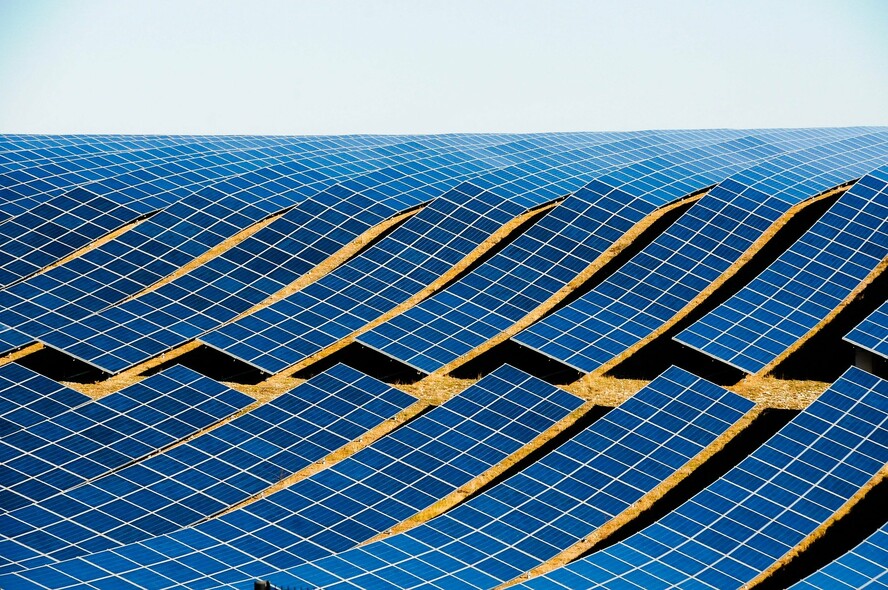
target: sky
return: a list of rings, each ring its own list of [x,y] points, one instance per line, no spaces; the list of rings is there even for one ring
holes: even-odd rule
[[[0,133],[109,133],[304,134],[579,131],[732,127],[751,128],[863,125],[888,125],[888,3],[884,0],[586,0],[0,0]]]

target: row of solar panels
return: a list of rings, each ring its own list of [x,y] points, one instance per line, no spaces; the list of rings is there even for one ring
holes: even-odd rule
[[[4,587],[241,587],[259,576],[280,584],[351,588],[438,586],[488,588],[520,577],[595,535],[631,521],[639,504],[657,499],[676,484],[675,475],[721,448],[759,413],[752,402],[676,367],[669,369],[621,405],[570,436],[546,455],[446,512],[401,533],[365,542],[454,494],[576,412],[584,400],[506,365],[467,389],[346,458],[269,495],[260,494],[276,482],[325,457],[420,402],[405,393],[343,365],[337,365],[278,398],[239,415],[251,399],[178,365],[95,402],[14,363],[3,367],[3,512],[0,516],[0,583]],[[740,587],[780,564],[884,475],[888,459],[888,382],[852,367],[813,403],[728,472],[649,527],[622,541],[526,583],[531,587],[589,587],[620,582],[650,589],[698,582],[719,588]],[[884,574],[888,561],[875,562],[857,575]],[[829,568],[854,567],[854,559],[845,556]],[[885,538],[881,530],[861,550]]]
[[[46,272],[28,277],[54,259],[44,251],[66,241],[35,234],[37,208],[5,223],[11,278],[0,294],[1,339],[9,351],[35,339],[114,374],[196,339],[270,373],[281,372],[350,337],[423,372],[441,371],[506,337],[584,372],[601,371],[681,319],[695,299],[710,292],[738,269],[745,255],[805,201],[864,175],[809,232],[736,296],[677,336],[677,340],[751,373],[770,367],[871,278],[884,257],[885,242],[886,132],[868,129],[765,131],[736,138],[740,132],[637,134],[629,139],[589,134],[564,136],[560,151],[523,139],[468,151],[448,145],[446,155],[400,146],[397,156],[409,160],[391,167],[391,158],[349,151],[350,167],[316,165],[242,175],[175,202],[118,238]],[[568,289],[629,233],[664,207],[715,185],[647,247],[581,299],[529,327],[527,318],[551,309]],[[381,222],[425,203],[430,203],[386,237],[332,273],[264,309],[240,317]],[[456,267],[516,218],[567,193],[572,195],[485,263],[418,305],[408,305],[440,288]],[[221,255],[153,291],[148,288],[269,215],[271,223]],[[65,196],[42,216],[57,230],[72,197]],[[113,226],[101,223],[61,253],[69,253]],[[87,202],[79,218],[89,223],[105,205]],[[25,249],[16,235],[36,243]]]
[[[513,339],[586,372],[598,370],[680,319],[690,303],[736,271],[745,254],[810,199],[851,184],[823,216],[762,275],[676,338],[752,373],[769,366],[867,283],[885,259],[885,132],[873,129],[842,129],[414,138],[278,138],[273,150],[254,138],[223,138],[213,149],[247,167],[214,168],[218,160],[169,156],[175,164],[140,159],[138,140],[97,139],[120,147],[121,160],[86,157],[88,141],[39,146],[40,138],[11,138],[2,187],[15,215],[0,225],[10,274],[0,295],[8,351],[38,339],[114,374],[196,338],[274,373],[352,338],[429,373],[443,370],[497,339]],[[417,403],[407,395],[341,366],[306,384],[297,401],[284,396],[183,445],[149,456],[245,408],[248,398],[178,366],[97,403],[15,365],[6,365],[9,401],[3,402],[3,559],[7,585],[37,578],[44,586],[144,587],[237,585],[267,575],[279,582],[350,587],[439,585],[492,586],[527,572],[629,514],[632,503],[661,494],[669,476],[749,416],[749,401],[724,414],[722,390],[676,368],[655,380],[646,412],[672,407],[657,420],[630,405],[617,435],[602,429],[565,457],[594,454],[569,470],[555,462],[516,487],[494,487],[467,504],[371,550],[350,549],[438,502],[521,448],[579,406],[580,400],[506,367],[479,383],[485,401],[470,401],[469,391],[368,447],[361,463],[344,461],[267,498],[213,519]],[[686,551],[655,553],[656,542],[679,547],[661,531],[620,549],[623,571],[609,562],[554,574],[533,583],[566,585],[632,583],[645,588],[681,584],[682,575],[722,588],[766,570],[837,510],[817,492],[782,483],[807,510],[812,502],[827,510],[804,512],[805,524],[762,510],[760,497],[744,501],[772,526],[761,538],[689,509],[674,518],[702,523],[702,530],[674,527],[688,539]],[[552,308],[567,289],[596,270],[620,240],[678,202],[695,201],[664,233],[588,294],[532,326],[526,317]],[[419,207],[420,211],[338,269],[273,305],[234,320],[380,224]],[[564,198],[505,248],[450,285],[454,269],[538,208]],[[876,429],[844,425],[868,446],[863,454],[885,465],[883,425],[865,402],[863,410]],[[847,338],[884,356],[884,309],[878,310]],[[42,274],[34,274],[108,232],[150,216],[120,237]],[[885,387],[865,373],[853,369],[832,387],[858,397]],[[840,496],[848,502],[868,484],[847,475],[839,464]],[[731,539],[704,546],[726,558],[721,566],[698,545],[714,531]],[[260,230],[207,261],[207,254],[264,221]],[[517,398],[491,409],[506,392],[529,390],[547,399]],[[702,387],[716,403],[679,401]],[[753,475],[776,463],[762,450]],[[195,267],[154,290],[147,290],[188,264]],[[830,421],[852,411],[830,401]],[[786,525],[796,532],[763,549]],[[165,148],[187,144],[186,138],[171,138]],[[472,411],[483,413],[454,430]],[[637,432],[633,416],[651,429]],[[781,465],[793,477],[802,467]]]

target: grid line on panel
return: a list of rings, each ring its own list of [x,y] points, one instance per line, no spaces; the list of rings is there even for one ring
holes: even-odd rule
[[[94,401],[80,405],[4,438],[0,443],[0,504],[4,513],[42,500],[113,471],[200,431],[250,405],[253,399],[184,367],[174,366],[126,388]]]
[[[361,588],[379,579],[392,587],[404,587],[400,571],[409,571],[424,584],[443,586],[458,584],[476,588],[494,587],[532,569],[575,545],[635,504],[718,439],[753,408],[753,403],[673,366],[617,408],[531,466],[437,518],[408,531],[268,577],[277,584],[327,584],[338,582]]]
[[[416,401],[414,397],[339,364],[258,408],[165,452],[33,505],[20,508],[0,517],[5,537],[0,543],[2,571],[14,571],[115,547],[186,527],[242,501],[320,459],[396,415]]]
[[[447,401],[331,467],[235,511],[188,529],[120,548],[27,572],[27,576],[58,587],[77,579],[84,583],[98,583],[111,562],[123,578],[139,586],[160,579],[170,580],[157,587],[194,583],[242,584],[287,567],[354,546],[402,522],[484,474],[584,404],[581,399],[511,367],[503,366]],[[192,568],[186,576],[182,567]]]
[[[888,382],[852,367],[813,403],[763,445],[718,480],[660,520],[626,540],[525,584],[526,589],[636,583],[646,579],[658,579],[664,585],[706,584],[717,587],[736,587],[757,581],[789,558],[817,531],[854,500],[884,470],[888,456],[885,431],[888,424]]]
[[[767,370],[796,347],[815,328],[828,318],[865,285],[865,281],[882,264],[888,254],[888,168],[883,168],[864,177],[840,197],[820,219],[772,264],[730,299],[676,336],[676,340],[751,373]]]

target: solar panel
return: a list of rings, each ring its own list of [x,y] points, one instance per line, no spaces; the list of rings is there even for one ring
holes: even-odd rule
[[[888,522],[860,544],[822,568],[791,587],[792,590],[854,590],[868,588],[873,590],[888,588]]]
[[[268,307],[201,337],[201,341],[269,373],[274,373],[293,365],[339,342],[422,291],[512,218],[522,213],[522,208],[540,205],[547,198],[560,196],[578,187],[580,180],[609,165],[662,150],[669,146],[651,147],[639,138],[560,154],[565,159],[569,153],[578,160],[567,160],[574,173],[552,183],[556,163],[565,168],[565,162],[544,158],[537,162],[498,171],[449,191],[380,242],[318,282]],[[481,190],[474,182],[486,187],[494,182],[491,177],[497,178],[496,191]]]
[[[426,373],[437,371],[506,331],[544,304],[553,305],[551,298],[577,277],[636,224],[662,206],[700,190],[751,163],[798,146],[827,141],[833,134],[779,133],[752,136],[722,143],[692,148],[632,164],[604,175],[579,190],[486,263],[451,286],[357,338],[359,342]]]
[[[0,434],[3,440],[20,430],[28,428],[44,420],[49,419],[90,400],[88,396],[14,363],[0,366]]]
[[[192,585],[217,583],[246,584],[255,576],[271,573],[279,569],[352,546],[378,534],[422,510],[476,478],[538,436],[582,404],[582,400],[511,367],[503,366],[436,408],[425,413],[352,456],[293,485],[221,517],[175,533],[28,572],[27,576],[58,587],[65,584],[60,580],[90,582],[109,575],[97,570],[114,561],[114,571],[138,586],[152,586],[151,580],[167,577],[167,585]]]
[[[512,477],[425,524],[364,546],[313,561],[267,578],[277,584],[324,586],[340,583],[353,588],[419,586],[491,588],[509,580],[559,554],[624,512],[701,452],[753,407],[753,403],[673,366],[631,398],[560,447]]]
[[[888,462],[888,447],[885,443],[888,421],[888,382],[852,367],[811,405],[761,447],[717,481],[654,524],[623,541],[521,586],[527,588],[565,588],[638,585],[642,587],[740,587],[749,583],[790,553],[852,499]]]
[[[888,255],[888,167],[884,167],[864,177],[838,199],[820,219],[772,264],[738,293],[675,337],[678,341],[751,374],[766,370],[811,334],[812,330],[843,304]]]
[[[0,515],[0,525],[6,537],[0,541],[0,563],[6,572],[98,551],[169,532],[197,522],[246,499],[361,436],[415,402],[415,398],[345,366],[337,365],[265,405],[169,450],[41,502]]]
[[[866,173],[888,159],[888,133],[875,133],[780,156],[736,175],[721,183],[688,210],[663,233],[608,278],[574,302],[511,338],[518,343],[584,372],[600,370],[678,320],[701,294],[735,265],[767,229],[798,203]]]
[[[71,323],[41,336],[43,344],[68,352],[65,347],[82,343],[79,358],[109,373],[124,370],[185,342],[234,318],[289,284],[378,223],[444,192],[458,183],[459,179],[502,162],[546,151],[536,147],[524,152],[527,142],[514,146],[504,145],[491,157],[485,148],[472,152],[457,152],[404,164],[345,181],[301,203],[249,238],[200,267],[146,295]],[[109,331],[126,336],[118,340]]]
[[[4,437],[0,445],[0,508],[5,512],[36,502],[119,468],[175,442],[192,435],[252,403],[252,398],[181,366],[173,366],[140,382],[95,401],[82,404],[54,417]]]
[[[844,337],[846,341],[886,358],[888,358],[888,315],[888,302],[885,302]]]

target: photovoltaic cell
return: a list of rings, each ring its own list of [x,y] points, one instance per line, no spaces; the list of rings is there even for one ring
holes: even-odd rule
[[[888,383],[854,367],[850,369],[812,404],[760,448],[703,491],[649,527],[623,541],[518,587],[543,588],[641,587],[646,588],[691,587],[741,588],[796,547],[844,506],[888,462]]]
[[[268,577],[278,585],[334,586],[344,588],[390,587],[405,588],[420,585],[447,588],[491,588],[509,580],[564,551],[636,503],[715,440],[752,408],[753,403],[684,371],[673,367],[617,408],[535,464],[437,518],[405,532]]]
[[[888,302],[885,302],[843,338],[847,341],[888,359]]]
[[[107,549],[169,532],[197,522],[246,499],[352,441],[414,403],[416,398],[339,364],[276,399],[228,423],[162,453],[41,502],[0,515],[0,525],[6,537],[0,541],[0,561],[3,571],[13,571]]]
[[[517,334],[512,340],[584,372],[594,371],[634,347],[671,322],[709,286],[739,260],[772,224],[798,203],[862,175],[888,160],[888,134],[878,132],[783,155],[740,173],[721,183],[688,210],[663,233],[608,278],[574,302]]]
[[[636,224],[658,208],[722,180],[728,175],[755,162],[789,149],[835,139],[833,133],[781,132],[752,136],[721,143],[692,148],[634,163],[598,178],[572,195],[485,264],[439,293],[358,337],[357,341],[426,373],[438,370],[505,331],[536,309],[574,279]]]
[[[50,419],[72,408],[89,401],[90,397],[13,362],[0,367],[0,436],[4,440],[19,430],[26,429],[44,420]]]
[[[680,342],[752,374],[763,370],[809,334],[811,330],[842,304],[861,283],[888,255],[888,168],[884,167],[864,177],[845,193],[807,232],[756,278],[734,296],[675,337]]]
[[[82,404],[54,417],[4,437],[0,443],[0,508],[5,512],[42,500],[131,463],[177,441],[192,435],[252,403],[252,398],[181,366],[174,366],[133,385],[92,402]]]
[[[248,584],[253,578],[354,546],[417,513],[487,471],[532,440],[582,404],[582,400],[511,367],[503,366],[452,398],[348,458],[289,487],[218,518],[175,533],[27,572],[58,588],[76,580],[103,585],[95,575],[112,560],[122,579],[143,587],[170,587],[178,585]]]
[[[856,590],[865,589],[875,590],[888,588],[888,524],[885,524],[862,543],[796,584],[790,587],[794,590]]]

